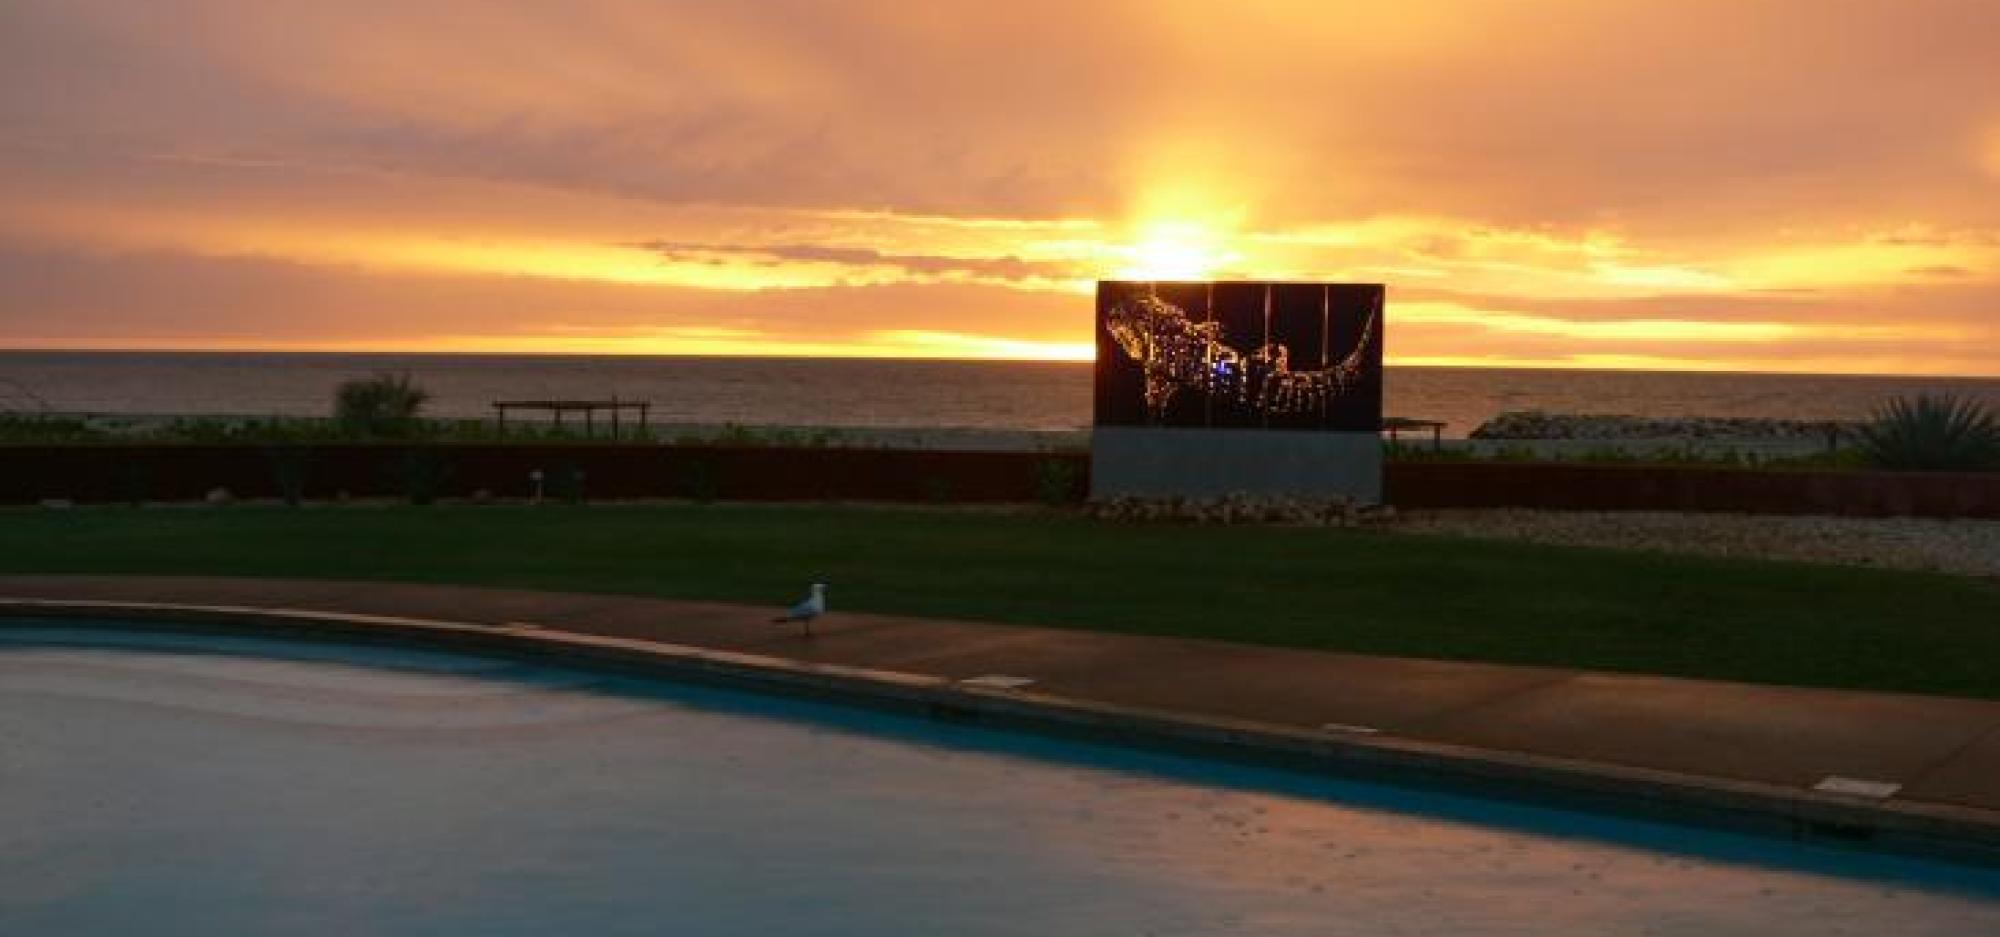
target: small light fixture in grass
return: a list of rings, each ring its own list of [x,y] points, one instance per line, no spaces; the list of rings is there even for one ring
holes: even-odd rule
[[[1890,400],[1877,411],[1872,421],[1858,429],[1860,448],[1868,464],[1885,469],[1929,471],[1979,471],[2000,468],[2000,420],[1982,403],[1960,396],[1919,394],[1913,398],[1900,397]]]

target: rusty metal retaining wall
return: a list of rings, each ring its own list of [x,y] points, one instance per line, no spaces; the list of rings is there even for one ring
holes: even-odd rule
[[[923,501],[988,503],[1079,500],[1088,489],[1089,456],[1082,453],[983,452],[875,449],[631,445],[329,444],[281,446],[191,445],[28,445],[0,447],[0,504],[62,499],[85,503],[193,500],[220,486],[243,498],[277,498],[290,483],[306,498],[405,496],[419,490],[444,498],[464,497],[481,490],[505,499],[531,494],[530,472],[540,470],[548,497]],[[1566,510],[1637,510],[2000,518],[2000,474],[1753,470],[1719,468],[1543,463],[1391,462],[1385,465],[1385,501],[1403,508],[1521,507]]]

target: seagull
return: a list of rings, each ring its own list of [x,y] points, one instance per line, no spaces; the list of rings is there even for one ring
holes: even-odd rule
[[[809,597],[795,605],[783,615],[773,619],[773,623],[800,622],[803,626],[805,635],[810,636],[812,632],[812,621],[826,612],[825,590],[827,585],[821,583],[813,583]]]

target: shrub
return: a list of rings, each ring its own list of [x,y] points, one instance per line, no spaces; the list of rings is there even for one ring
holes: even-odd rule
[[[683,495],[694,501],[705,503],[714,501],[719,497],[721,487],[720,468],[711,457],[691,457],[683,461],[678,474],[679,489]]]
[[[409,375],[383,372],[369,378],[345,381],[337,388],[335,398],[335,420],[349,433],[366,437],[388,437],[408,435],[418,424],[418,416],[423,406],[430,398],[429,392],[415,384]]]
[[[587,494],[586,484],[587,476],[584,469],[579,465],[573,462],[564,465],[547,476],[549,495],[569,504],[581,504],[586,500]]]
[[[391,467],[398,486],[410,504],[420,506],[434,503],[451,475],[452,468],[443,452],[433,447],[415,447],[400,452]]]
[[[310,458],[308,451],[300,446],[273,446],[266,450],[276,488],[285,504],[296,507],[302,503],[307,480]]]
[[[1419,443],[1385,440],[1382,444],[1383,457],[1386,461],[1409,462],[1469,462],[1478,460],[1478,455],[1470,446],[1434,447],[1429,442]]]
[[[1858,429],[1861,451],[1870,466],[1899,470],[1944,471],[1975,471],[2000,467],[2000,422],[1982,403],[1950,394],[1936,395],[1920,394],[1913,398],[1895,397],[1877,411],[1872,421]]]
[[[141,507],[148,498],[151,474],[150,469],[143,461],[136,459],[121,460],[114,471],[113,477],[114,497],[132,507]]]
[[[1074,462],[1050,458],[1036,461],[1033,470],[1033,479],[1037,500],[1047,505],[1055,506],[1074,502],[1081,499],[1082,494],[1079,490],[1079,474]]]
[[[81,419],[7,413],[0,413],[0,442],[62,443],[100,441],[109,435]]]

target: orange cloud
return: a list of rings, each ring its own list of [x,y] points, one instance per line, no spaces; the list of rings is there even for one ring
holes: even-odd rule
[[[1391,355],[1398,360],[1786,367],[1869,366],[1999,373],[2000,241],[2000,125],[1984,99],[2000,6],[1969,0],[1859,0],[1831,18],[1808,0],[1446,2],[1330,6],[1301,0],[1119,0],[932,7],[875,0],[720,5],[683,0],[451,0],[300,5],[204,0],[167,5],[75,0],[10,6],[0,20],[0,253],[19,272],[0,279],[0,340],[13,344],[265,342],[293,347],[555,347],[1073,357],[1087,344],[1090,281],[1105,275],[1364,279],[1391,283]],[[259,300],[313,313],[258,317]]]

